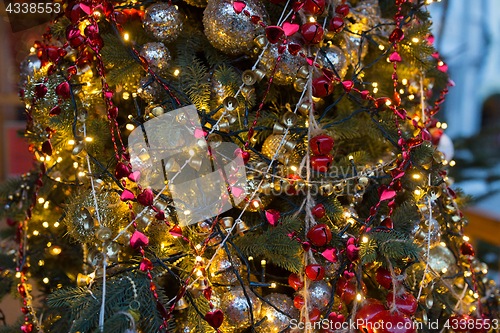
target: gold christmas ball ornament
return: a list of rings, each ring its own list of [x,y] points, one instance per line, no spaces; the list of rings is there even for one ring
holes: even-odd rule
[[[293,83],[296,75],[300,68],[307,64],[306,59],[298,54],[294,55],[288,52],[288,47],[280,56],[278,49],[278,44],[270,44],[266,49],[262,57],[259,65],[261,69],[267,72],[267,76],[270,77],[276,64],[278,57],[281,57],[273,77],[273,83],[280,85],[288,85]],[[303,45],[302,39],[297,36],[291,36],[289,39],[289,43],[293,43]]]
[[[264,28],[259,24],[254,24],[245,14],[236,12],[234,8],[231,0],[210,0],[204,12],[203,20],[205,35],[213,46],[219,50],[229,54],[236,55],[244,53],[251,53],[253,46],[255,37],[264,33]],[[245,10],[249,12],[250,16],[258,16],[267,25],[269,20],[268,15],[263,4],[257,0],[248,0],[244,2],[246,3]]]
[[[286,153],[287,150],[293,150],[294,146],[292,141],[288,139],[285,139],[278,152],[278,148],[283,138],[283,135],[280,134],[276,135],[269,135],[264,142],[261,150],[262,154],[270,159],[277,153]],[[287,147],[290,148],[292,149],[287,149]]]
[[[182,16],[176,5],[170,5],[167,3],[157,3],[147,8],[142,21],[144,29],[150,37],[162,42],[168,43],[174,41],[179,35],[183,28],[183,23]]]
[[[229,260],[228,256],[225,250],[221,249],[217,254],[211,264],[209,268],[209,278],[210,282],[223,285],[232,285],[239,282],[237,278],[233,271],[233,267],[237,271],[240,276],[243,272],[242,264],[240,260],[235,253],[231,252],[231,260]]]
[[[228,292],[223,295],[220,308],[224,314],[224,321],[221,327],[221,332],[238,332],[249,327],[251,323],[250,310],[250,306],[248,300],[245,295],[243,287],[239,286],[233,288]],[[250,300],[254,317],[257,317],[261,309],[261,302],[249,288],[244,288]]]
[[[317,60],[324,66],[331,69],[332,64],[336,71],[342,80],[346,75],[349,62],[345,53],[342,49],[332,44],[328,46],[321,49],[318,54]]]
[[[429,265],[432,269],[438,273],[445,273],[449,271],[449,267],[455,264],[456,262],[455,258],[452,252],[445,245],[439,244],[434,247],[430,249],[428,261],[429,261]]]
[[[290,325],[290,319],[297,319],[299,315],[298,311],[294,306],[293,300],[289,296],[282,294],[274,293],[266,296],[265,299],[270,303],[281,311],[289,315],[289,317],[277,311],[267,303],[263,302],[258,320],[259,321],[263,319],[265,320],[256,328],[256,333],[277,333],[282,331]]]
[[[160,42],[154,42],[150,43],[146,43],[141,50],[140,54],[148,63],[151,70],[160,75],[165,73],[170,64],[171,56],[169,50]]]

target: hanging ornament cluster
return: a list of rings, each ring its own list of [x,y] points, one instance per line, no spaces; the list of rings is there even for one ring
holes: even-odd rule
[[[312,170],[325,173],[328,171],[333,162],[333,157],[330,153],[333,148],[334,142],[333,138],[327,135],[319,135],[311,139],[309,143],[309,147],[311,151],[314,155],[311,155],[310,160]],[[313,92],[314,90],[314,80],[313,82]]]

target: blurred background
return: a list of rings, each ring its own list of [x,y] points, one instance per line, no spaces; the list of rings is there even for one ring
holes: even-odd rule
[[[449,0],[433,1],[428,7],[434,20],[433,32],[437,49],[448,66],[448,72],[455,83],[447,97],[438,116],[442,124],[441,129],[454,143],[454,154],[450,177],[454,180],[453,188],[459,187],[476,199],[465,213],[469,221],[466,233],[470,238],[481,260],[488,265],[490,277],[499,283],[500,241],[500,7],[497,0]],[[24,141],[17,136],[17,132],[25,127],[24,106],[18,98],[19,67],[22,61],[28,55],[33,44],[45,31],[45,26],[39,26],[13,34],[2,2],[0,6],[0,38],[2,45],[0,49],[0,152],[0,180],[29,171],[32,164],[32,158]],[[17,318],[19,309],[17,300],[4,299],[0,304],[0,308],[7,319],[0,314],[0,326],[7,320]],[[0,221],[0,229],[6,226],[5,221]]]

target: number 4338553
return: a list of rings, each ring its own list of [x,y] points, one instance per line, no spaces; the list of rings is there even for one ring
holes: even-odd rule
[[[33,14],[37,13],[38,14],[44,14],[59,13],[61,10],[61,4],[59,3],[9,3],[6,9],[6,12],[11,13],[17,14],[21,13],[26,14],[30,13]]]

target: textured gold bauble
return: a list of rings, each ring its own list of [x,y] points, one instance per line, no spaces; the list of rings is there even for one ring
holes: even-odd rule
[[[279,134],[275,135],[271,135],[267,137],[263,144],[262,149],[261,151],[263,155],[271,159],[272,159],[275,154],[281,152],[282,153],[286,153],[286,149],[285,148],[283,144],[278,152],[278,148],[283,138],[283,135]]]
[[[251,323],[250,308],[248,301],[245,295],[243,287],[239,286],[234,287],[228,292],[223,295],[220,308],[224,314],[224,321],[221,327],[221,332],[237,332],[249,327]],[[244,288],[250,300],[252,307],[254,317],[256,317],[260,314],[261,306],[261,302],[249,288]]]
[[[282,294],[274,293],[266,296],[265,299],[274,306],[291,317],[290,318],[277,311],[267,303],[263,303],[261,309],[260,315],[257,321],[264,320],[256,329],[256,333],[277,333],[282,331],[290,325],[291,318],[296,319],[299,315],[298,311],[294,306],[293,300],[289,296]]]
[[[245,53],[250,53],[254,44],[254,38],[259,35],[264,33],[264,29],[260,24],[255,24],[243,13],[238,14],[234,9],[231,0],[210,0],[204,12],[203,22],[205,34],[207,38],[214,47],[226,53],[234,55]],[[250,16],[256,15],[260,17],[267,26],[269,20],[268,15],[263,4],[257,0],[245,0],[245,11],[249,12]]]
[[[146,9],[142,22],[145,30],[149,36],[159,41],[168,43],[176,39],[179,35],[183,28],[183,23],[181,14],[175,5],[170,5],[167,3],[159,3],[151,6]]]

